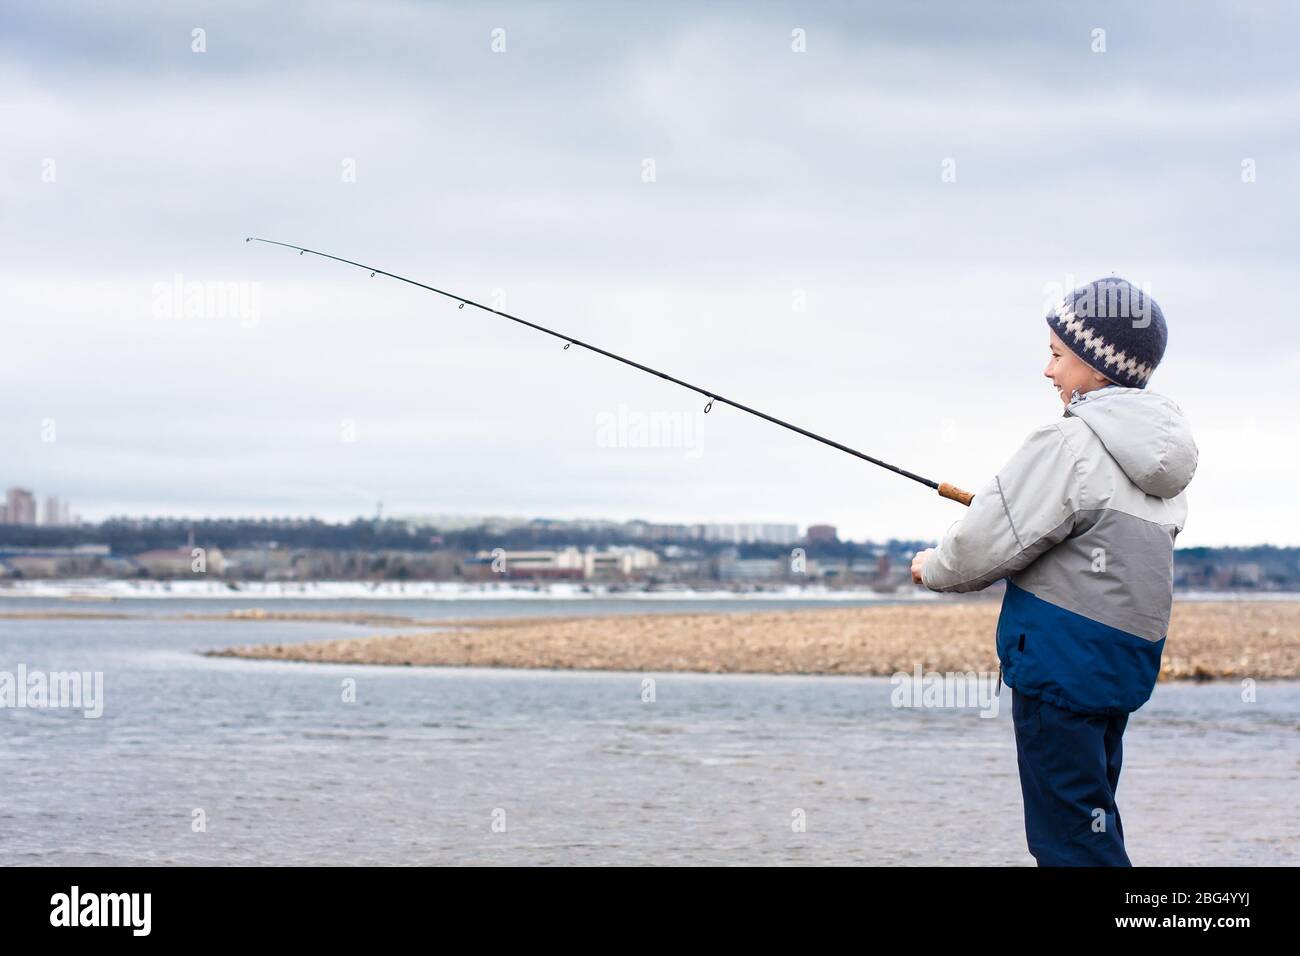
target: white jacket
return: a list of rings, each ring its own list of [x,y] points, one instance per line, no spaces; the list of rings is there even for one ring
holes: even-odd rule
[[[923,584],[936,591],[972,591],[1006,577],[1008,584],[998,628],[998,651],[1005,682],[1018,691],[1082,713],[1128,713],[1144,704],[1155,685],[1172,606],[1173,546],[1188,514],[1184,492],[1196,469],[1198,452],[1183,414],[1169,398],[1141,389],[1110,386],[1073,398],[1060,421],[1036,429],[990,483],[978,492],[966,517],[952,526],[923,569]]]

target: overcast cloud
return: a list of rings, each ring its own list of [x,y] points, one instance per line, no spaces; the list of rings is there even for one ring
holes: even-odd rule
[[[0,483],[64,495],[87,518],[132,514],[352,516],[436,512],[835,524],[849,537],[937,537],[960,510],[922,487],[720,405],[705,419],[699,396],[520,327],[383,278],[242,239],[262,235],[369,262],[506,308],[930,476],[977,490],[1035,426],[1061,414],[1046,378],[1046,304],[1054,287],[1114,273],[1149,286],[1170,323],[1169,351],[1151,383],[1188,413],[1202,453],[1182,544],[1300,543],[1295,432],[1300,356],[1288,292],[1296,275],[1300,91],[1294,46],[1300,15],[1287,3],[823,5],[673,4],[164,3],[7,5],[0,17],[0,316]],[[159,291],[180,281],[257,283],[258,316],[159,314]],[[699,433],[676,448],[606,447],[599,422],[623,414],[668,414]],[[806,52],[792,52],[793,30],[806,31]]]

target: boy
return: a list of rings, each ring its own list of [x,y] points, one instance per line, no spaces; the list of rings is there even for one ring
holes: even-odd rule
[[[1187,508],[1183,492],[1195,472],[1198,453],[1185,418],[1172,401],[1144,389],[1164,353],[1167,334],[1164,317],[1153,300],[1128,282],[1111,277],[1078,288],[1048,313],[1051,355],[1046,370],[1065,407],[1062,419],[1033,431],[1021,448],[972,502],[968,515],[950,528],[938,548],[917,553],[912,566],[914,580],[935,591],[972,591],[1008,579],[996,634],[1001,680],[1013,689],[1013,715],[1028,848],[1040,865],[1130,865],[1115,797],[1128,715],[1146,703],[1156,682],[1171,611],[1174,539],[1184,526]]]

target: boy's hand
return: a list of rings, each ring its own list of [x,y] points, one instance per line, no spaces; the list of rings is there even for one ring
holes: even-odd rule
[[[911,572],[914,583],[918,584],[922,584],[922,574],[924,566],[935,550],[931,548],[916,553],[911,564]]]

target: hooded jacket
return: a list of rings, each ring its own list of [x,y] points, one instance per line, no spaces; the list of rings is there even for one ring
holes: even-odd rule
[[[1174,543],[1188,512],[1184,492],[1196,469],[1198,452],[1183,414],[1170,399],[1145,389],[1110,386],[1073,397],[1060,421],[1036,429],[992,481],[977,493],[965,518],[952,526],[923,568],[922,583],[935,591],[974,591],[1006,577],[1007,585],[997,629],[997,648],[1003,680],[1016,691],[1079,713],[1116,715],[1134,712],[1148,700],[1157,679],[1172,607]]]

